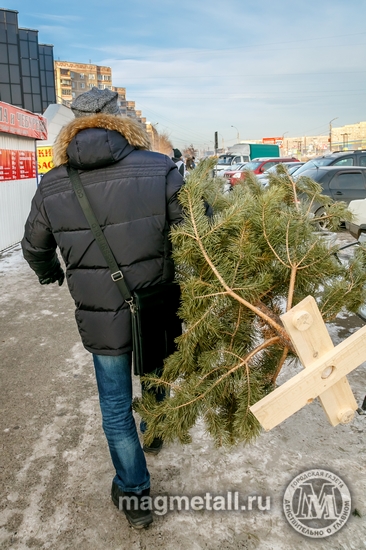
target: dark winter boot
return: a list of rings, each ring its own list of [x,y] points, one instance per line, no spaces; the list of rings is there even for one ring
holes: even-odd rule
[[[154,454],[158,454],[161,450],[163,445],[163,441],[162,439],[157,437],[153,439],[152,443],[149,445],[143,445],[143,451],[146,453]]]
[[[151,509],[150,489],[146,489],[140,492],[142,493],[126,492],[122,491],[114,481],[112,484],[111,495],[112,501],[119,510],[123,510],[130,525],[135,528],[140,529],[148,527],[153,521]]]

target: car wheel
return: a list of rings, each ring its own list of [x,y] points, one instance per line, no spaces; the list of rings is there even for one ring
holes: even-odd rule
[[[327,219],[324,219],[322,222],[321,218],[326,216],[326,212],[324,208],[325,207],[320,207],[319,209],[315,211],[314,216],[316,218],[320,218],[317,222],[317,228],[320,230],[328,230],[329,228],[329,223]]]

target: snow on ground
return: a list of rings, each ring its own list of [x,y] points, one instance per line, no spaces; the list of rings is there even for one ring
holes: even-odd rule
[[[218,496],[237,495],[247,510],[182,510],[154,515],[154,525],[140,532],[129,527],[124,517],[110,502],[110,488],[113,472],[101,426],[100,414],[91,356],[81,345],[74,318],[74,306],[65,285],[60,288],[56,285],[42,286],[23,260],[19,246],[0,255],[0,322],[1,326],[0,411],[1,463],[0,548],[19,550],[34,548],[57,550],[187,549],[192,550],[240,549],[281,550],[307,549],[360,550],[366,547],[366,527],[365,416],[357,415],[352,423],[333,428],[328,424],[319,401],[315,401],[269,432],[263,432],[252,445],[239,445],[231,449],[215,449],[201,422],[192,431],[193,443],[186,446],[175,443],[166,445],[158,456],[147,456],[152,482],[152,494],[163,511],[164,496],[203,496],[207,493]],[[314,468],[322,468],[335,473],[344,480],[352,495],[352,508],[360,515],[352,515],[345,526],[329,539],[311,539],[300,535],[287,523],[282,510],[282,500],[287,485],[299,473]],[[357,317],[344,314],[328,326],[334,345],[365,324]],[[359,404],[365,394],[365,363],[347,377]],[[281,383],[301,370],[300,364],[293,363],[286,366],[279,379]],[[260,495],[263,503],[270,497],[270,509],[260,510],[257,505]],[[138,379],[134,379],[134,390],[139,393]],[[252,510],[248,510],[249,497],[253,499]]]

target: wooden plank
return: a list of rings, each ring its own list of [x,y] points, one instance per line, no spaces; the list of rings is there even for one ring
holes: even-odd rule
[[[333,349],[327,352],[320,358],[315,360],[312,364],[249,408],[266,430],[270,430],[327,390],[362,363],[366,357],[366,325]],[[329,372],[332,372],[327,378],[322,378]],[[339,411],[341,416],[343,411]]]
[[[334,349],[334,346],[315,300],[312,296],[309,296],[280,317],[293,343],[300,360],[305,368],[312,364],[315,360],[322,357],[325,353]],[[334,426],[352,420],[354,413],[358,407],[351,388],[346,377],[318,396],[330,424]],[[344,411],[343,416],[340,417],[340,411]]]
[[[308,296],[290,310],[280,317],[290,337],[300,360],[305,367],[325,353],[334,349],[334,346],[315,300],[312,296]],[[304,311],[304,315],[300,314]]]

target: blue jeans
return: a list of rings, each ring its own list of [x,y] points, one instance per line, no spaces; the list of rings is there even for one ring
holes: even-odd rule
[[[135,422],[132,412],[132,387],[131,364],[131,352],[118,356],[93,355],[104,431],[108,442],[111,458],[116,471],[114,482],[125,492],[138,492],[150,487],[150,477],[146,464],[145,456],[139,441]]]

